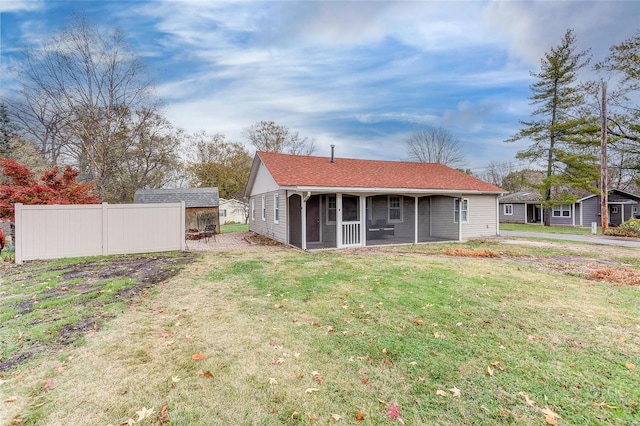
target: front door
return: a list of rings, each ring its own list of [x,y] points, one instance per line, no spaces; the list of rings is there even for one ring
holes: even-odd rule
[[[306,224],[307,242],[319,242],[320,236],[319,228],[320,224],[320,198],[318,195],[314,195],[307,200],[306,205]]]

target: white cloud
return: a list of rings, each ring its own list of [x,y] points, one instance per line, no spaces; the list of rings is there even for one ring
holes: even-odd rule
[[[38,10],[44,8],[44,0],[3,0],[0,4],[0,13],[11,13]]]

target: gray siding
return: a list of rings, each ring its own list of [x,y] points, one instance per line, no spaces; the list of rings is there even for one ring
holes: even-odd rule
[[[431,212],[431,234],[433,237],[449,239],[458,239],[458,223],[454,222],[454,197],[436,196],[432,197]]]
[[[251,200],[255,200],[255,219],[249,218],[249,230],[268,237],[276,241],[287,243],[286,227],[287,219],[287,214],[286,191],[281,190],[253,195],[249,200],[251,209]],[[274,221],[274,195],[279,193],[279,220],[277,224]],[[266,209],[265,220],[262,219],[262,205],[263,195],[265,200]]]
[[[431,221],[430,212],[430,207],[431,197],[421,197],[418,201],[418,242],[426,242],[431,237],[430,230]]]
[[[526,214],[526,204],[522,203],[505,203],[499,205],[499,218],[500,222],[509,223],[525,223]],[[511,204],[513,213],[512,215],[504,215],[504,204]]]
[[[462,224],[462,237],[465,239],[494,236],[498,233],[496,220],[497,196],[491,195],[476,195],[476,196],[463,197],[468,199],[468,222]]]

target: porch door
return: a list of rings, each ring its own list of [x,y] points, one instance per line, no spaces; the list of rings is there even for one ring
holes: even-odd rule
[[[318,195],[314,195],[307,200],[306,207],[306,236],[307,234],[306,242],[319,242],[320,235],[319,231],[320,223],[320,198]]]

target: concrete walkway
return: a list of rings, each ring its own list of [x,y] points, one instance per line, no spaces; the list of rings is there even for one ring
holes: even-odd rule
[[[585,234],[563,234],[538,232],[512,231],[500,230],[500,237],[515,238],[529,238],[548,239],[570,241],[584,242],[594,244],[616,246],[634,248],[640,248],[640,239],[625,238],[617,237],[611,237],[599,235]]]

